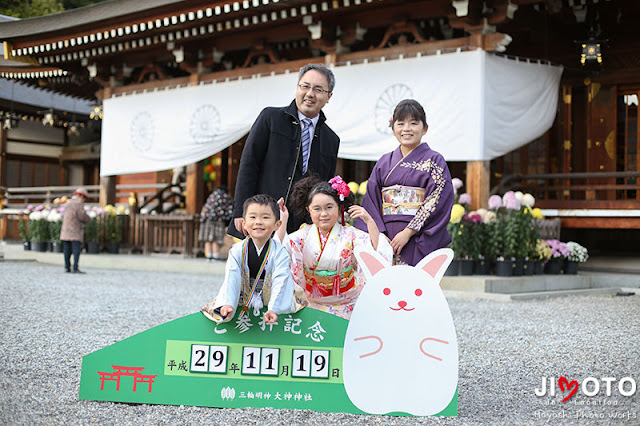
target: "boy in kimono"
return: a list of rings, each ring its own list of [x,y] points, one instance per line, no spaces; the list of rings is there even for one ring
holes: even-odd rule
[[[268,307],[263,319],[268,323],[275,323],[279,314],[294,313],[306,306],[307,302],[300,288],[296,289],[289,267],[290,257],[286,249],[272,238],[274,232],[281,224],[278,204],[272,196],[259,194],[247,199],[243,205],[243,224],[249,236],[244,240],[233,245],[229,252],[227,261],[224,281],[218,295],[202,309],[202,313],[208,318],[218,323],[230,321],[234,316],[239,306],[243,311],[252,310],[255,316],[259,316],[260,308]]]

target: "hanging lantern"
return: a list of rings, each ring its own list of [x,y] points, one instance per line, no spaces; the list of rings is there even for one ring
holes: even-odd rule
[[[49,109],[45,114],[42,120],[42,124],[44,125],[53,126],[54,124],[54,114],[52,109]]]
[[[95,104],[91,106],[91,111],[89,117],[94,120],[101,120],[103,117],[103,108],[101,104]]]
[[[68,122],[65,127],[67,127],[67,134],[70,136],[79,136],[80,132],[81,123],[75,122]]]
[[[587,61],[597,61],[598,64],[602,63],[601,45],[599,41],[592,38],[591,37],[588,41],[581,44],[582,48],[580,63],[584,66]]]
[[[19,120],[18,116],[15,115],[11,113],[6,113],[1,119],[1,124],[3,129],[9,130],[14,129],[18,126]]]

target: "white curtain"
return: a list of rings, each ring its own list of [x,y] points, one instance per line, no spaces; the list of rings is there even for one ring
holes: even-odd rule
[[[426,110],[429,130],[424,140],[451,161],[487,160],[500,156],[533,140],[545,132],[554,123],[561,67],[512,60],[478,50],[337,67],[333,70],[337,81],[333,96],[324,109],[328,124],[341,138],[339,158],[376,161],[383,154],[396,148],[397,143],[388,126],[395,105],[402,99],[413,98],[419,101]],[[294,99],[297,74],[284,74],[276,76],[261,77],[116,97],[105,100],[102,132],[101,175],[106,176],[169,169],[199,161],[231,145],[247,133],[261,109],[268,105],[285,106]]]

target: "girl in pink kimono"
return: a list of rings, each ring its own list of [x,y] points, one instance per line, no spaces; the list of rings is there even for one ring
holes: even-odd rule
[[[323,181],[316,177],[304,178],[295,185],[291,196],[292,206],[298,210],[302,218],[307,212],[313,224],[303,224],[301,228],[292,234],[286,235],[286,223],[289,215],[284,206],[281,214],[283,222],[278,231],[278,236],[291,255],[291,270],[295,282],[304,289],[310,303],[309,307],[349,319],[356,300],[364,283],[364,276],[359,269],[353,252],[355,247],[367,246],[376,250],[390,262],[393,255],[393,251],[387,239],[380,234],[374,221],[364,208],[352,204],[354,198],[345,182],[338,175],[329,182]],[[346,209],[352,217],[361,219],[367,226],[369,234],[344,223],[344,213]]]
[[[447,247],[451,240],[446,228],[449,221],[454,199],[452,181],[448,167],[442,155],[430,148],[422,139],[428,129],[425,112],[421,105],[415,100],[408,99],[400,102],[396,107],[390,124],[399,143],[399,147],[393,151],[383,155],[375,165],[367,184],[367,190],[362,205],[371,215],[380,231],[390,239],[396,256],[394,263],[414,266],[427,255],[438,248]],[[369,225],[357,219],[355,226],[360,229],[367,229]]]

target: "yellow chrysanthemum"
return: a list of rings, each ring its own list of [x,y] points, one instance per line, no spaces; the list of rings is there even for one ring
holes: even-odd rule
[[[463,206],[459,204],[454,204],[451,211],[451,215],[450,222],[455,223],[459,223],[461,219],[464,215],[465,214],[465,210]]]
[[[544,217],[542,213],[540,208],[536,208],[532,209],[531,213],[534,219],[544,219]]]
[[[112,205],[109,204],[104,207],[104,211],[109,215],[116,215],[116,208]]]
[[[359,189],[359,184],[353,181],[352,181],[348,183],[348,186],[352,193],[356,194]]]
[[[367,194],[366,193],[367,187],[367,182],[369,182],[365,180],[359,185],[358,194],[363,195]]]

